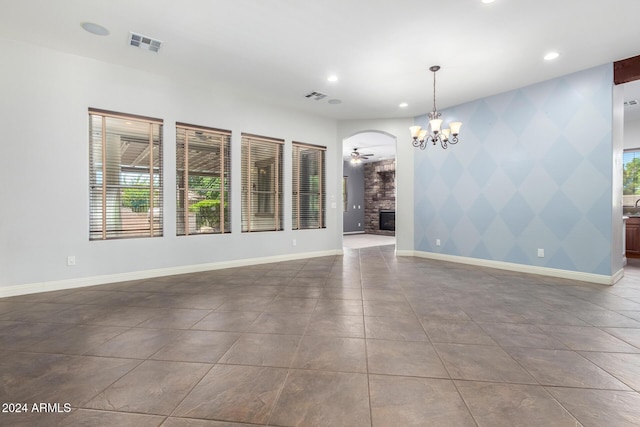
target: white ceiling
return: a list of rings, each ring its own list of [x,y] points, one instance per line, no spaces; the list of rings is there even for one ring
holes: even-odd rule
[[[263,100],[269,103],[338,119],[410,117],[427,113],[432,107],[432,76],[427,67],[437,64],[443,67],[438,73],[438,107],[443,108],[510,90],[587,68],[640,54],[639,0],[617,0],[613,2],[589,0],[497,0],[489,5],[477,0],[156,0],[0,0],[0,37],[22,40],[75,54],[189,80]],[[132,31],[161,40],[163,44],[158,55],[127,46],[128,34]],[[83,31],[81,22],[93,22],[108,28],[110,35],[102,37]],[[325,92],[329,96],[319,102],[303,96],[312,91]],[[556,49],[562,56],[551,62],[542,61],[542,55]],[[333,83],[326,81],[331,73],[340,79]],[[329,99],[340,99],[341,104],[329,104]],[[399,109],[400,102],[408,103],[408,107]]]

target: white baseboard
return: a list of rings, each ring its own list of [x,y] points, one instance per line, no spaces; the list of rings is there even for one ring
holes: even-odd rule
[[[612,276],[601,275],[581,272],[520,264],[466,257],[436,253],[410,250],[408,251],[396,251],[396,256],[412,256],[436,260],[466,264],[532,274],[562,278],[605,285],[612,285],[624,276],[624,270],[622,269]]]
[[[327,256],[342,255],[343,249],[291,254],[247,259],[165,268],[97,276],[27,284],[0,287],[0,298],[20,295],[69,289],[133,280],[137,280],[158,277],[207,271],[279,262]]]
[[[273,256],[175,267],[79,278],[0,287],[0,298],[20,295],[69,289],[126,281],[215,270],[220,269],[255,265],[327,256],[342,255],[343,249],[332,250]],[[612,276],[602,275],[503,262],[435,253],[409,250],[395,250],[396,256],[410,256],[479,266],[539,275],[563,278],[606,285],[612,285],[621,279],[624,275],[624,269],[621,269]]]
[[[624,277],[624,268],[621,268],[619,271],[614,274],[612,278],[613,280],[611,284],[615,284],[616,283]],[[622,265],[626,265],[626,263]]]
[[[365,231],[352,231],[350,232],[343,232],[343,235],[348,235],[361,234],[365,234]]]

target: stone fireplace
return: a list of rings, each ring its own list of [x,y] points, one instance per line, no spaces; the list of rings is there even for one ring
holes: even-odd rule
[[[364,165],[364,187],[365,221],[365,233],[385,235],[395,235],[395,208],[396,202],[395,173],[395,160],[385,160],[385,161],[366,163]],[[392,215],[392,226],[389,222],[390,215]],[[386,222],[381,224],[381,218]]]

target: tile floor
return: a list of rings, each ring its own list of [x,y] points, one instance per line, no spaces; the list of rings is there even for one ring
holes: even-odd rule
[[[0,403],[28,403],[29,413],[0,413],[0,425],[21,426],[87,425],[96,426],[231,426],[254,425],[291,426],[623,426],[640,425],[640,265],[629,265],[625,279],[612,287],[413,258],[394,258],[393,246],[346,250],[346,255],[208,272],[0,299]],[[33,403],[70,404],[71,412],[34,412]]]
[[[378,235],[366,233],[356,233],[352,234],[347,234],[343,235],[343,247],[351,249],[359,249],[367,247],[389,245],[395,245],[395,236]]]

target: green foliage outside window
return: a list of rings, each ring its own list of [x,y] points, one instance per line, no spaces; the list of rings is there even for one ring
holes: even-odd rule
[[[624,164],[623,175],[623,195],[633,195],[640,194],[640,158],[633,158],[633,160],[629,161]]]
[[[189,205],[189,210],[196,213],[197,224],[198,228],[205,226],[216,228],[219,224],[220,216],[220,200],[204,199],[190,206]]]
[[[198,229],[204,226],[218,228],[220,224],[220,208],[221,202],[220,197],[221,179],[218,177],[210,177],[198,175],[191,175],[189,178],[189,190],[193,197],[200,200],[194,203],[189,206],[189,211],[196,213],[196,224]]]
[[[125,188],[122,192],[122,206],[129,208],[134,212],[138,213],[147,212],[149,208],[149,198],[150,190],[147,188]]]

